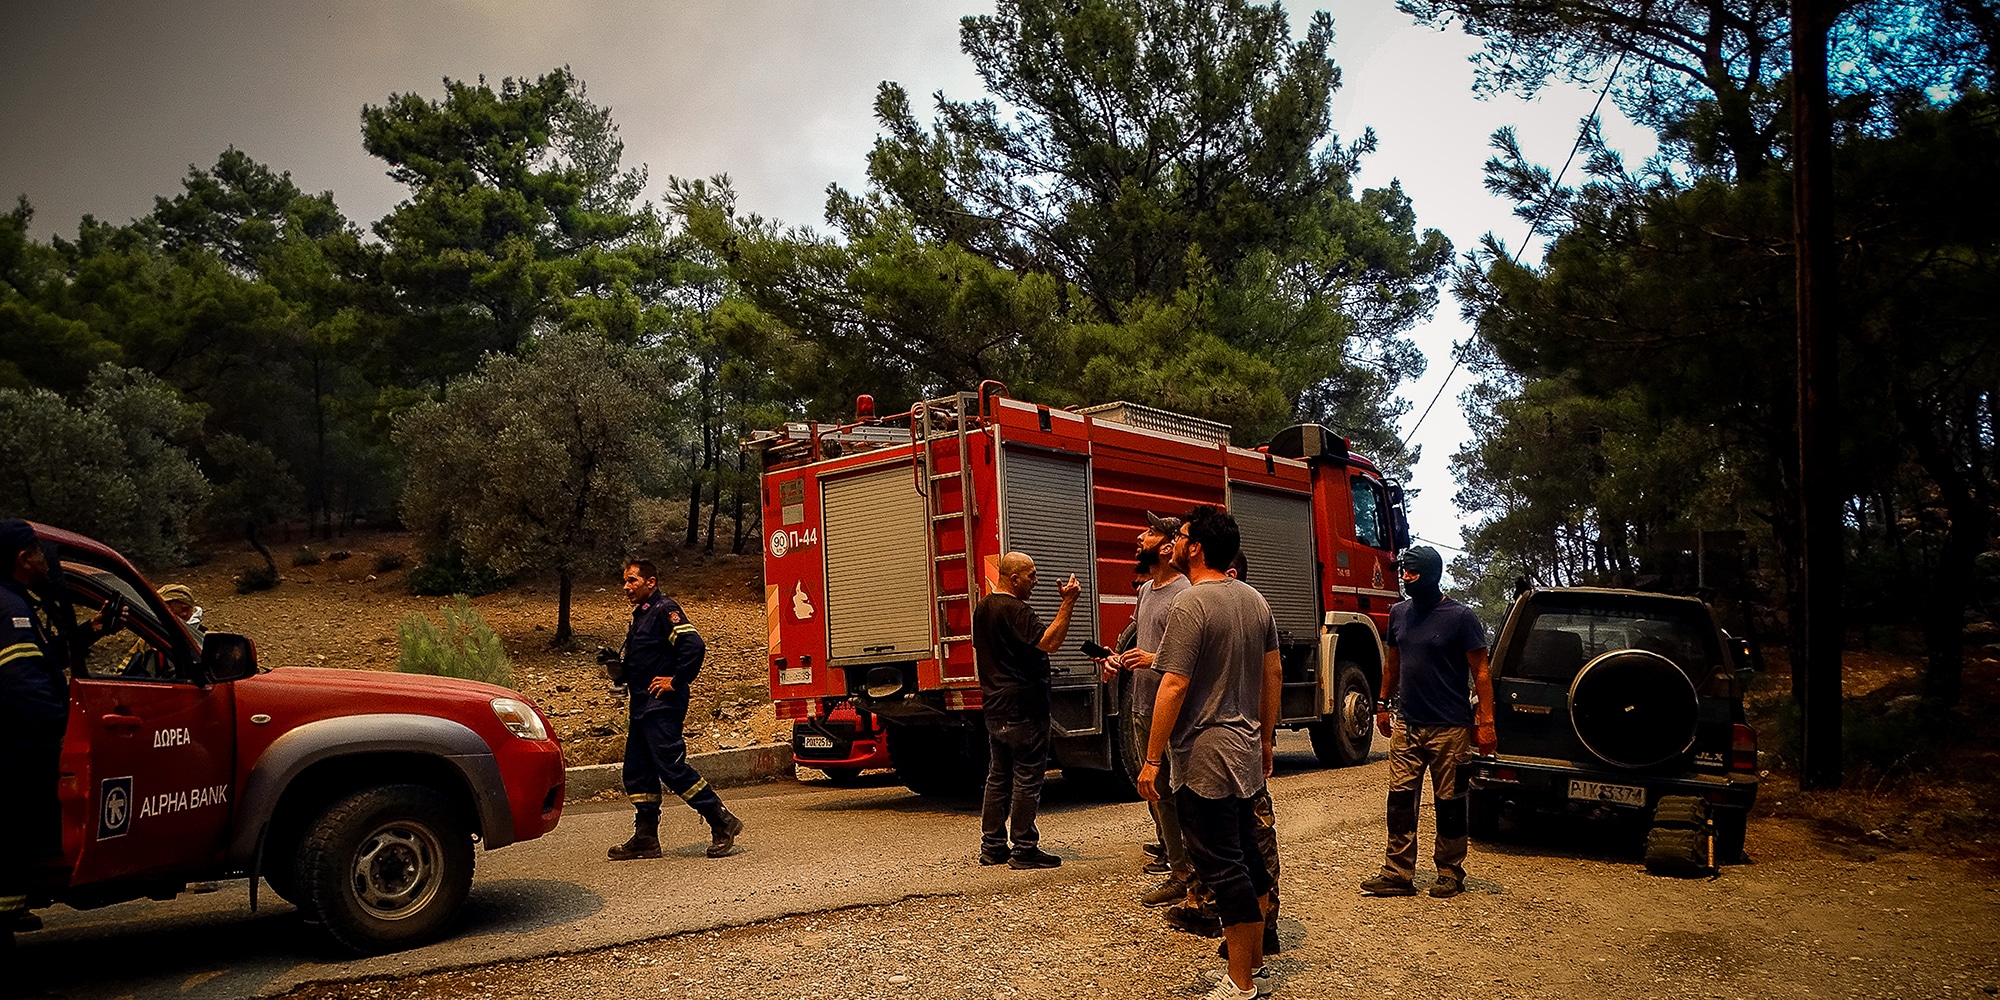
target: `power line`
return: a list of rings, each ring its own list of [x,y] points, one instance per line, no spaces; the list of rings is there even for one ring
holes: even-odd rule
[[[1551,193],[1558,187],[1581,147],[1592,123],[1597,121],[1600,110],[1625,56],[1625,51],[1621,49],[1589,115],[1580,126],[1576,139],[1568,156],[1551,185]],[[1454,351],[1454,364],[1416,423],[1398,442],[1407,448],[1407,442],[1421,427],[1462,364],[1462,360]],[[1518,262],[1520,253],[1538,229],[1550,204],[1550,200],[1545,200],[1541,208],[1530,222],[1528,231],[1514,253],[1510,257],[1510,262]]]

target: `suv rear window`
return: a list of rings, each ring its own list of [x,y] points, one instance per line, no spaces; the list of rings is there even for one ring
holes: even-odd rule
[[[1513,643],[1509,662],[1500,665],[1500,675],[1569,683],[1584,664],[1602,653],[1624,649],[1640,649],[1664,655],[1698,680],[1707,672],[1704,667],[1721,661],[1708,616],[1688,613],[1677,607],[1668,606],[1650,609],[1590,609],[1572,608],[1530,609],[1525,642]]]

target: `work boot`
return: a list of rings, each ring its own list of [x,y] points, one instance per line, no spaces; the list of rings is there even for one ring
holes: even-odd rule
[[[733,848],[736,836],[743,831],[743,822],[725,808],[720,811],[715,819],[711,821],[712,835],[712,842],[705,854],[711,858],[720,858],[729,854]]]
[[[614,861],[622,861],[638,859],[656,859],[661,857],[660,845],[657,836],[636,831],[632,837],[622,844],[612,846],[607,852],[607,857]]]
[[[659,858],[661,854],[657,833],[658,815],[654,812],[642,812],[635,817],[634,834],[627,842],[608,848],[607,857],[614,861]]]
[[[1360,888],[1364,893],[1374,896],[1411,896],[1415,894],[1415,889],[1411,880],[1393,875],[1385,872],[1361,883]]]
[[[1451,898],[1461,893],[1464,889],[1462,877],[1453,875],[1449,873],[1440,873],[1435,883],[1428,891],[1429,896],[1436,898]]]
[[[1176,874],[1170,874],[1162,883],[1140,896],[1139,900],[1144,906],[1155,907],[1178,903],[1186,898],[1189,884],[1186,878]]]

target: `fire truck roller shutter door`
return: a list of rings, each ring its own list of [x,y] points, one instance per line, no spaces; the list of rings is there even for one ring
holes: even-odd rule
[[[1029,603],[1045,623],[1053,620],[1061,604],[1057,585],[1074,572],[1084,591],[1073,612],[1067,639],[1060,650],[1051,654],[1051,666],[1058,686],[1070,677],[1096,677],[1097,665],[1076,648],[1081,640],[1098,638],[1098,590],[1094,577],[1095,557],[1089,471],[1087,462],[1011,447],[1004,455],[1002,502],[1002,550],[1026,552],[1035,562],[1039,580]]]
[[[1265,597],[1281,630],[1294,642],[1313,641],[1318,634],[1320,620],[1315,568],[1315,541],[1308,497],[1232,486],[1228,508],[1237,521],[1241,536],[1241,547],[1249,569],[1248,582]]]
[[[908,463],[902,462],[859,474],[826,480],[823,485],[824,523],[823,553],[826,562],[829,651],[831,660],[928,658],[932,647],[928,556],[925,535],[929,523],[924,498],[916,490]],[[812,549],[793,555],[812,558]]]

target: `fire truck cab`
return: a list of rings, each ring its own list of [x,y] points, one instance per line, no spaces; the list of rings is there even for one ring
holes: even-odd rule
[[[919,794],[970,792],[983,780],[985,752],[979,681],[970,634],[973,608],[992,587],[1000,554],[1017,549],[1032,555],[1045,581],[1075,576],[1085,585],[1065,647],[1053,655],[1053,767],[1130,790],[1147,734],[1132,731],[1127,679],[1102,684],[1095,662],[1076,647],[1087,638],[1112,646],[1136,610],[1133,550],[1148,510],[1169,515],[1202,503],[1226,506],[1240,526],[1249,582],[1265,595],[1278,622],[1284,663],[1281,726],[1308,729],[1317,756],[1326,766],[1360,763],[1369,753],[1388,609],[1398,598],[1393,554],[1408,542],[1400,489],[1338,436],[1318,425],[1293,425],[1260,449],[1231,446],[1227,425],[1123,402],[1068,411],[1011,399],[998,383],[924,402],[904,414],[877,420],[865,396],[854,424],[793,423],[746,439],[743,448],[760,453],[771,690],[781,719],[795,720],[794,760],[832,772],[886,746],[902,781]],[[1029,601],[1048,621],[1060,600],[1050,586]]]

